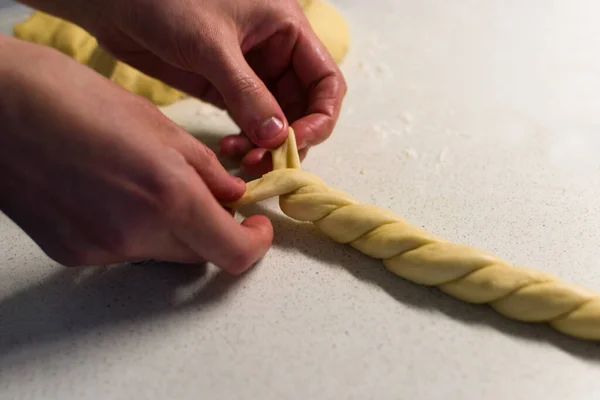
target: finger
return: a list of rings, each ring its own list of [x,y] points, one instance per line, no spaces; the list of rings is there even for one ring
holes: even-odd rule
[[[228,46],[211,59],[210,64],[203,68],[203,72],[221,94],[232,117],[256,146],[266,148],[273,148],[281,144],[287,136],[287,121],[284,114],[275,98],[264,83],[255,73],[246,61],[239,47],[236,43]]]
[[[306,91],[293,68],[290,68],[274,86],[274,92],[282,107],[289,122],[292,123],[304,116],[307,108],[306,97]],[[298,144],[303,147],[301,141]]]
[[[261,148],[256,148],[251,151],[242,159],[241,164],[242,171],[248,174],[261,176],[268,172],[272,170],[272,158],[269,151],[265,149]]]
[[[76,266],[107,265],[143,259],[154,259],[171,262],[182,263],[199,263],[204,261],[201,257],[172,235],[168,235],[153,243],[139,241],[128,251],[128,255],[118,254],[111,250],[95,244],[96,240],[89,236],[91,231],[83,233],[70,223],[73,218],[73,210],[62,210],[64,207],[50,199],[45,197],[43,203],[51,205],[54,211],[63,217],[60,225],[48,218],[48,214],[39,211],[41,207],[28,207],[26,213],[19,212],[20,207],[11,208],[6,210],[20,227],[26,231],[47,255],[56,261],[66,266]],[[63,211],[69,213],[63,215]]]
[[[117,50],[114,56],[148,75],[156,78],[168,85],[196,98],[200,99],[222,109],[226,107],[221,95],[207,79],[197,73],[184,70],[163,61],[162,59],[148,51],[138,52],[126,52]],[[120,48],[119,46],[113,46],[116,50]]]
[[[153,259],[167,262],[182,263],[201,263],[205,261],[202,257],[195,252],[188,246],[179,239],[173,235],[169,235],[167,239],[155,244],[150,249],[146,248],[142,255],[141,259]]]
[[[233,135],[228,136],[221,140],[219,144],[219,154],[224,157],[229,158],[241,158],[251,151],[255,147],[252,143],[247,136],[242,133],[241,134]]]
[[[261,176],[273,170],[272,158],[270,154],[267,150],[258,148],[260,149],[254,149],[243,158],[241,163],[242,171],[248,174]],[[303,161],[307,156],[309,148],[305,148],[298,151],[300,161]]]
[[[188,141],[191,143],[180,150],[187,160],[193,166],[204,181],[217,200],[224,202],[232,201],[241,197],[246,190],[246,186],[243,180],[228,173],[219,161],[213,151],[196,139],[191,137]]]
[[[312,30],[307,27],[298,38],[292,61],[299,80],[307,90],[307,99],[306,116],[298,120],[292,125],[296,132],[302,137],[303,145],[316,145],[327,139],[331,133],[340,114],[343,99],[347,90],[346,83],[341,72],[333,59],[325,47]]]
[[[223,202],[234,201],[242,196],[247,188],[243,180],[228,173],[212,150],[194,137],[174,124],[170,129],[177,130],[166,135],[163,139],[166,145],[171,147],[180,153],[202,178],[214,197]]]
[[[132,262],[149,259],[175,263],[196,264],[205,262],[202,256],[193,251],[192,249],[172,234],[168,234],[151,242],[145,241],[136,243],[128,250],[127,255],[117,254],[109,249],[105,249],[95,248],[91,253],[95,262],[105,265],[126,262]]]
[[[231,273],[238,274],[246,270],[263,257],[273,241],[273,230],[270,222],[265,216],[255,216],[248,218],[240,224],[209,194],[207,189],[196,176],[197,181],[193,184],[186,186],[191,191],[187,194],[191,200],[187,212],[176,221],[175,235],[184,243],[197,253],[203,256],[206,260]]]
[[[302,117],[306,108],[304,89],[298,79],[295,72],[290,68],[283,74],[277,82],[273,84],[274,92],[289,122],[293,122]],[[243,159],[250,151],[256,147],[246,135],[242,133],[241,134],[228,136],[221,141],[219,152],[221,156],[233,159]],[[298,148],[301,149],[305,146],[302,136],[297,134],[296,137]],[[253,160],[253,156],[246,160],[248,164],[255,164],[258,162]],[[264,167],[259,169],[264,172]]]
[[[299,30],[296,24],[291,24],[288,28],[274,32],[265,32],[267,38],[261,43],[256,45],[247,53],[245,57],[248,63],[260,78],[269,86],[271,83],[279,81],[281,77],[290,67],[294,47],[297,40]],[[265,21],[265,26],[270,26],[272,27],[280,25],[281,15],[273,15]]]

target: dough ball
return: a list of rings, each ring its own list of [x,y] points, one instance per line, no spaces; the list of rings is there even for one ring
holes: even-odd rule
[[[340,64],[349,50],[350,34],[348,24],[342,15],[333,6],[326,2],[321,0],[300,0],[300,3],[307,18],[316,34],[324,44],[336,62]]]

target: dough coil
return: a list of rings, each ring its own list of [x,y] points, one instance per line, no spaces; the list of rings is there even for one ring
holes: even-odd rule
[[[298,221],[311,222],[322,232],[336,242],[347,244],[368,256],[381,260],[388,270],[401,277],[417,284],[437,287],[444,292],[466,302],[480,304],[487,304],[502,315],[515,320],[534,323],[546,323],[562,333],[581,339],[600,340],[600,295],[590,290],[563,282],[556,276],[529,268],[513,266],[499,258],[482,250],[448,242],[410,224],[400,216],[383,208],[362,204],[347,194],[329,187],[317,176],[301,169],[293,132],[290,128],[289,138],[281,147],[272,151],[274,170],[247,184],[247,191],[242,198],[228,206],[235,209],[242,206],[278,196],[280,207],[284,214]]]

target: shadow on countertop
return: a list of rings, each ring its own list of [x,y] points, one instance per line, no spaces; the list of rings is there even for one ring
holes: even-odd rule
[[[100,328],[165,316],[192,308],[196,311],[216,301],[229,292],[249,274],[234,276],[217,270],[213,265],[183,265],[168,263],[152,262],[148,263],[82,268],[62,268],[41,281],[0,300],[0,361],[5,356],[28,346],[34,346],[84,334]],[[223,135],[214,134],[207,128],[189,132],[216,152]],[[236,163],[220,160],[227,169],[236,169]]]
[[[51,342],[86,333],[104,327],[144,320],[172,314],[192,307],[196,310],[218,301],[248,275],[234,276],[203,265],[179,265],[164,263],[152,263],[145,265],[127,265],[104,267],[63,269],[41,282],[0,301],[0,359],[23,347]],[[542,324],[525,324],[502,317],[489,307],[467,304],[448,296],[436,289],[413,284],[390,273],[378,261],[365,256],[358,252],[324,238],[311,224],[298,223],[280,214],[256,205],[242,209],[244,216],[258,213],[269,216],[276,232],[274,246],[299,250],[307,256],[346,270],[361,281],[379,286],[398,301],[414,308],[443,313],[451,318],[468,324],[485,325],[517,338],[550,344],[582,359],[600,362],[600,345],[570,338]],[[179,302],[177,293],[185,288],[186,296]]]
[[[63,268],[39,283],[0,300],[0,361],[6,355],[23,347],[42,344],[84,334],[105,327],[165,316],[193,307],[196,311],[218,300],[236,286],[246,275],[236,276],[218,271],[215,267],[204,265],[183,265],[157,262],[141,264],[127,264],[103,267]]]
[[[344,269],[360,280],[380,287],[397,301],[415,308],[440,312],[456,320],[473,325],[485,325],[511,336],[531,341],[548,343],[582,359],[600,362],[600,343],[579,340],[562,334],[545,324],[529,324],[509,319],[501,315],[488,306],[469,304],[445,294],[438,289],[415,284],[399,277],[388,271],[380,261],[366,256],[358,251],[325,238],[312,224],[296,222],[279,213],[274,212],[259,205],[245,207],[243,215],[261,214],[266,216],[272,221],[275,231],[274,246],[297,249],[307,256]]]
[[[164,316],[189,308],[199,309],[219,300],[243,280],[247,273],[238,277],[216,271],[207,266],[156,263],[145,265],[128,265],[61,270],[40,283],[0,300],[0,359],[21,348],[55,341],[89,332],[99,328]],[[442,313],[456,320],[472,325],[485,325],[517,338],[539,342],[545,342],[582,359],[600,362],[600,345],[570,338],[553,330],[545,325],[520,323],[503,317],[488,307],[466,304],[435,289],[413,284],[390,273],[379,262],[345,246],[340,245],[325,238],[310,224],[299,223],[258,205],[245,207],[241,215],[262,214],[270,218],[276,232],[273,246],[298,249],[307,256],[346,270],[359,280],[380,287],[397,301],[415,308]],[[222,136],[211,136],[204,132],[195,132],[193,136],[200,137],[210,147],[214,148]],[[183,288],[188,294],[186,301],[177,301],[177,293]]]

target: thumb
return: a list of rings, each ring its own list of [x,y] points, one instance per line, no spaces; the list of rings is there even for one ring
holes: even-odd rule
[[[256,146],[264,148],[274,148],[281,144],[287,136],[288,123],[282,110],[277,101],[261,79],[254,72],[245,59],[239,47],[235,46],[232,50],[227,49],[218,57],[213,58],[212,65],[207,65],[205,75],[220,93],[232,117],[242,130]]]

